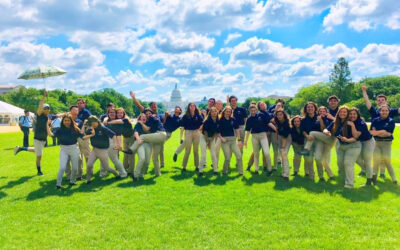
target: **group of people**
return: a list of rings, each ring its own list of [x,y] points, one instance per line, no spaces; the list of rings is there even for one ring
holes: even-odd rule
[[[58,116],[61,120],[58,130],[51,130],[50,107],[44,103],[46,92],[40,102],[34,122],[34,148],[27,145],[25,136],[23,147],[16,146],[14,154],[24,151],[36,152],[37,175],[43,175],[41,167],[41,159],[47,136],[56,137],[61,145],[60,158],[60,167],[57,178],[57,188],[62,188],[62,180],[65,172],[71,185],[75,185],[76,180],[82,180],[84,159],[86,163],[86,174],[87,184],[91,183],[95,160],[100,159],[100,178],[111,172],[118,179],[131,176],[134,182],[145,176],[152,158],[155,174],[159,177],[164,166],[164,145],[174,131],[180,128],[180,142],[173,156],[173,161],[176,162],[180,153],[185,150],[182,162],[182,172],[186,171],[189,157],[193,147],[194,168],[202,177],[207,164],[207,151],[210,151],[212,171],[215,175],[219,174],[219,160],[221,148],[224,156],[222,174],[228,174],[233,153],[236,159],[236,167],[239,175],[243,175],[243,151],[247,147],[251,134],[252,152],[246,168],[249,172],[254,164],[254,174],[260,174],[260,151],[261,151],[263,171],[269,177],[277,170],[278,164],[282,166],[281,174],[284,181],[289,181],[290,170],[288,154],[291,146],[294,152],[292,176],[298,176],[303,157],[305,176],[315,180],[314,160],[320,182],[325,182],[324,169],[329,181],[335,178],[331,165],[331,150],[335,146],[337,155],[338,174],[344,177],[345,188],[354,188],[355,163],[362,167],[359,175],[366,176],[366,186],[376,184],[379,171],[384,179],[386,167],[394,184],[398,184],[391,161],[391,148],[395,126],[394,117],[400,115],[400,108],[390,108],[384,95],[377,95],[378,108],[373,107],[367,95],[367,86],[362,86],[363,98],[372,118],[370,129],[361,117],[358,109],[354,107],[339,106],[340,100],[335,94],[327,99],[328,106],[318,106],[313,102],[306,102],[301,115],[290,117],[285,111],[285,101],[279,98],[275,104],[268,108],[265,102],[251,103],[248,110],[238,106],[237,97],[228,95],[225,107],[221,100],[209,99],[207,109],[199,110],[195,103],[190,102],[183,115],[181,107],[176,107],[173,113],[158,114],[157,103],[151,102],[148,108],[143,107],[132,91],[130,94],[135,104],[142,112],[137,118],[137,122],[133,125],[123,108],[115,108],[111,102],[107,107],[107,113],[98,118],[89,112],[83,99],[78,99],[77,104],[70,107],[69,112]],[[109,158],[116,168],[110,168]],[[122,163],[119,156],[120,152],[124,154]],[[139,156],[135,165],[135,154]],[[271,145],[273,156],[269,153]],[[21,128],[25,135],[26,129]]]

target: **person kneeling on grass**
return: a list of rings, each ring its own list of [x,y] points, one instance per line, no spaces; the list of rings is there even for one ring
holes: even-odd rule
[[[72,173],[70,176],[70,185],[75,185],[75,182],[78,172],[79,156],[80,152],[77,143],[77,139],[81,138],[84,140],[88,139],[94,136],[94,129],[92,129],[90,135],[83,135],[73,119],[69,113],[63,115],[61,121],[60,128],[53,133],[48,125],[47,128],[47,133],[52,137],[56,137],[61,145],[60,158],[60,168],[57,177],[57,183],[56,185],[57,189],[61,189],[63,175],[67,167],[69,159],[71,160],[72,164]],[[51,122],[49,119],[49,124]]]
[[[22,147],[16,146],[14,151],[14,155],[18,154],[19,152],[24,151],[35,152],[36,156],[37,176],[43,176],[41,169],[41,161],[43,150],[45,146],[47,139],[47,135],[48,135],[47,131],[50,108],[50,106],[44,103],[44,100],[47,95],[46,89],[44,92],[42,99],[40,101],[39,106],[37,111],[36,120],[34,128],[34,147]]]
[[[122,178],[118,174],[116,170],[110,168],[108,158],[109,138],[112,138],[114,142],[115,151],[118,149],[117,144],[115,133],[113,131],[101,124],[100,120],[95,116],[90,116],[87,121],[89,128],[90,133],[95,133],[90,139],[91,144],[93,148],[89,155],[87,165],[87,184],[91,184],[91,178],[93,174],[93,166],[96,160],[100,158],[101,164],[105,171],[113,173],[116,177],[116,179]]]

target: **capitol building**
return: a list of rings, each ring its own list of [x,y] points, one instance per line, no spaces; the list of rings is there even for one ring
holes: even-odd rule
[[[175,88],[173,90],[171,94],[170,101],[168,102],[164,102],[164,105],[167,111],[171,112],[171,111],[173,112],[176,106],[182,107],[181,108],[183,113],[186,108],[186,105],[189,103],[187,102],[182,101],[182,98],[181,93],[177,87],[177,84],[175,84]]]

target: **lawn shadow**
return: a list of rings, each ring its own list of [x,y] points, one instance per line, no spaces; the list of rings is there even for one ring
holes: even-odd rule
[[[29,193],[26,198],[27,201],[32,201],[50,196],[70,196],[77,192],[96,192],[100,191],[105,187],[110,185],[114,183],[126,179],[117,180],[114,178],[110,178],[106,179],[98,177],[94,177],[89,185],[85,181],[81,182],[77,182],[77,186],[68,186],[67,188],[63,187],[62,189],[56,189],[56,179],[45,181],[39,183],[41,187],[40,188]],[[64,179],[64,183],[66,182]]]
[[[152,185],[156,184],[156,183],[155,179],[159,177],[156,176],[152,176],[151,178],[145,179],[140,178],[140,180],[133,182],[131,177],[129,180],[131,181],[119,184],[118,183],[118,187],[124,188],[128,188],[140,186],[147,185],[145,186]]]
[[[254,172],[249,172],[251,173],[251,177],[249,178],[244,177],[243,180],[244,184],[250,186],[254,184],[260,184],[265,183],[271,180],[271,177],[268,177],[265,172],[259,172],[259,174],[257,174]]]
[[[198,172],[194,171],[187,170],[184,172],[182,172],[182,169],[178,167],[173,167],[173,169],[177,169],[179,171],[172,171],[178,174],[176,174],[170,177],[172,179],[176,181],[180,181],[191,178]]]
[[[4,192],[0,191],[0,200],[5,197],[8,195]]]
[[[32,176],[27,176],[21,177],[17,180],[14,180],[10,181],[5,185],[0,187],[0,190],[4,189],[8,189],[13,188],[13,187],[21,184],[36,176],[36,175]]]

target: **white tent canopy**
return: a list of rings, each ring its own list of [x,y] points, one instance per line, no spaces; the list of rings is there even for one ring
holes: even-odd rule
[[[2,101],[0,101],[0,125],[13,125],[18,123],[18,118],[23,115],[24,115],[24,109],[18,107]]]

